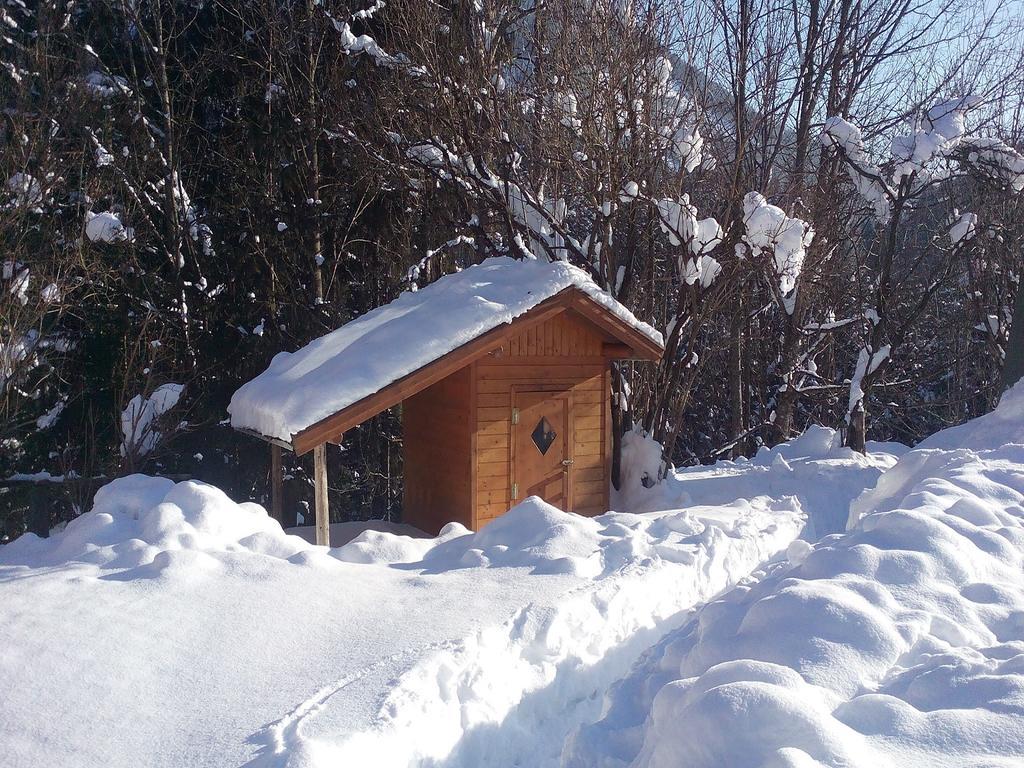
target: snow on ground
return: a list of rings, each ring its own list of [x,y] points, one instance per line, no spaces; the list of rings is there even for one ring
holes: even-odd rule
[[[0,702],[0,733],[5,765],[119,766],[278,765],[556,765],[569,732],[600,717],[603,691],[629,670],[643,651],[686,620],[693,608],[743,579],[760,564],[785,551],[805,525],[804,502],[824,503],[794,477],[814,478],[806,463],[834,471],[836,506],[846,513],[850,496],[874,483],[881,468],[839,455],[822,439],[777,449],[755,460],[687,471],[671,484],[673,506],[641,514],[611,513],[591,519],[565,514],[533,499],[476,534],[452,524],[435,540],[369,530],[331,551],[286,534],[256,504],[235,504],[214,486],[139,476],[124,477],[100,489],[94,508],[48,540],[27,535],[0,549],[0,678],[6,682]]]
[[[853,504],[850,533],[826,537],[813,546],[800,542],[791,546],[789,561],[773,565],[759,582],[740,586],[702,609],[689,624],[669,634],[610,692],[602,720],[579,729],[566,747],[565,764],[569,766],[857,766],[1018,766],[1024,763],[1024,442],[1024,385],[1017,385],[993,414],[937,435],[909,453]]]
[[[749,461],[745,458],[676,470],[663,482],[649,489],[642,487],[639,477],[624,478],[623,493],[613,497],[613,506],[637,511],[725,505],[735,500],[766,494],[776,498],[791,496],[796,498],[807,515],[809,527],[802,538],[812,541],[824,535],[844,530],[850,503],[866,488],[872,487],[883,472],[892,466],[909,449],[902,444],[869,442],[867,455],[861,455],[842,446],[839,432],[824,427],[812,426],[802,435],[773,449],[763,448]],[[653,466],[648,457],[646,474],[656,475],[661,452],[659,446],[653,453]],[[643,466],[643,457],[633,460],[632,465]]]
[[[415,527],[410,525],[376,519],[372,520],[339,522],[330,524],[330,541],[334,547],[339,547],[349,542],[366,531],[382,532],[399,536],[406,536],[416,538],[428,538],[428,534]],[[315,544],[316,536],[315,526],[302,525],[284,529],[287,534],[298,536],[311,544]]]

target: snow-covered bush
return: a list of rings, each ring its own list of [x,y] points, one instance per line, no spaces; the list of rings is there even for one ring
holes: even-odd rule
[[[147,396],[138,393],[131,399],[121,413],[120,422],[122,436],[121,453],[132,465],[154,449],[163,435],[158,428],[161,417],[177,405],[184,390],[184,384],[166,383],[157,387]]]
[[[665,464],[663,457],[663,446],[655,440],[638,425],[624,435],[622,439],[622,450],[619,489],[625,499],[635,498],[643,494],[644,489],[650,489],[664,477]],[[634,507],[630,502],[626,501],[627,508]]]

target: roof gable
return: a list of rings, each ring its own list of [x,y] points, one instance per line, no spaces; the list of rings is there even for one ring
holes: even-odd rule
[[[290,445],[300,454],[323,442],[336,439],[346,430],[488,353],[511,334],[570,309],[628,348],[623,355],[655,360],[661,354],[661,335],[643,323],[590,280],[585,272],[564,262],[522,262],[499,257],[441,279],[417,292],[410,292],[291,353],[278,353],[267,370],[235,392],[229,407],[233,427]]]

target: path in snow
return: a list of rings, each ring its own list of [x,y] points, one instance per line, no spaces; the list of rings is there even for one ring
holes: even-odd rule
[[[685,619],[691,609],[746,576],[761,563],[783,551],[803,528],[805,519],[792,499],[774,500],[761,497],[716,510],[715,520],[677,511],[643,515],[609,514],[589,522],[613,551],[628,543],[626,550],[606,557],[614,567],[551,602],[528,604],[502,625],[487,627],[460,642],[420,658],[386,693],[377,713],[361,731],[347,731],[343,724],[358,720],[350,710],[365,705],[361,682],[380,691],[380,681],[372,674],[325,692],[267,732],[267,751],[253,765],[493,766],[558,765],[564,740],[576,726],[599,717],[602,691],[628,671],[642,652]],[[666,533],[675,529],[675,541]]]

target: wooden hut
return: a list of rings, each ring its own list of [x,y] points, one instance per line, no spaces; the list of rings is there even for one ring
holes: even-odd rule
[[[280,448],[314,453],[318,543],[329,543],[325,443],[340,443],[344,432],[388,408],[402,403],[404,478],[403,521],[433,534],[451,520],[477,530],[527,496],[535,495],[564,510],[590,515],[607,510],[611,451],[609,362],[626,359],[658,360],[662,352],[661,335],[634,317],[578,269],[564,262],[523,262],[500,257],[442,279],[363,316],[294,353],[277,355],[268,370],[238,390],[229,408],[234,426],[274,444],[275,487],[280,481]]]

